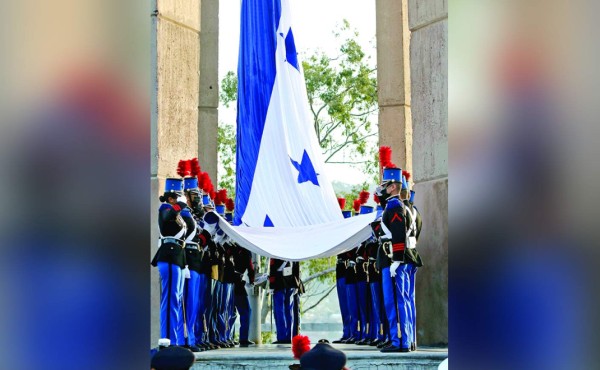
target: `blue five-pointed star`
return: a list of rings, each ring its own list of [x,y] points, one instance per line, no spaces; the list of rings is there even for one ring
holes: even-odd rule
[[[299,71],[299,65],[295,43],[293,33],[291,27],[285,37],[286,58],[286,62],[287,62]],[[283,37],[283,33],[280,33],[280,36]]]
[[[299,171],[298,178],[298,183],[303,183],[309,181],[315,185],[319,186],[317,177],[319,174],[315,172],[313,165],[305,149],[300,164],[292,159],[290,159],[295,168]]]

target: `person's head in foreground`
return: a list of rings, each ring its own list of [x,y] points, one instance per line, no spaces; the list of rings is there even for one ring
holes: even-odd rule
[[[345,368],[346,360],[346,355],[341,351],[331,346],[327,340],[320,340],[311,350],[309,337],[298,335],[292,339],[292,349],[295,358],[300,360],[300,365],[293,365],[289,367],[293,369],[310,370],[348,370]]]
[[[175,346],[160,350],[152,357],[151,364],[151,370],[189,370],[195,361],[195,356],[189,349]]]

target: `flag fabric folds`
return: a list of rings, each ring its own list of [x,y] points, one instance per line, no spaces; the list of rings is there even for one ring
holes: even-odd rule
[[[224,219],[220,218],[219,226],[229,238],[244,248],[263,256],[293,261],[299,261],[309,259],[333,256],[357,246],[372,235],[370,224],[375,218],[375,213],[356,216],[342,221],[334,221],[321,224],[296,227],[242,227],[229,225]]]

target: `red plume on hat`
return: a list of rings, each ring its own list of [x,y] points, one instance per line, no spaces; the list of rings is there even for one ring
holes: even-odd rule
[[[190,176],[191,172],[191,164],[189,160],[180,160],[177,167],[177,174],[182,177]]]
[[[373,199],[376,204],[380,204],[380,201],[378,196],[376,195],[378,194],[373,194]]]
[[[364,190],[359,193],[359,200],[361,205],[366,204],[367,200],[368,201],[370,195],[371,194],[367,191]]]
[[[410,179],[411,175],[408,171],[404,170],[402,170],[402,174],[405,178],[407,182]]]
[[[360,199],[355,199],[353,202],[353,209],[357,212],[361,211],[360,210],[361,202],[360,204]]]
[[[201,172],[201,168],[199,164],[199,162],[197,158],[194,158],[190,160],[191,174],[192,177],[197,177]]]
[[[341,210],[344,210],[346,204],[346,200],[347,199],[343,198],[338,197],[337,199]]]
[[[394,168],[397,166],[391,162],[392,151],[391,147],[387,146],[381,146],[379,149],[379,157],[380,167],[383,168]]]
[[[206,192],[207,184],[207,173],[203,172],[200,172],[198,176],[198,187],[204,191],[202,192]]]
[[[308,336],[298,335],[297,335],[292,338],[292,350],[294,357],[294,358],[299,360],[302,355],[310,350],[310,340]]]
[[[234,209],[234,203],[233,199],[229,198],[227,199],[226,199],[225,203],[227,211],[233,211]]]
[[[225,203],[227,199],[227,189],[221,189],[217,191],[215,199],[214,198],[215,204],[221,205]]]

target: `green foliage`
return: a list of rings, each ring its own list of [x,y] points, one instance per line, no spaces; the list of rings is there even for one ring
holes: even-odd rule
[[[315,130],[327,163],[347,163],[355,165],[366,173],[373,174],[377,173],[377,167],[372,166],[371,158],[375,150],[373,142],[367,139],[377,135],[371,121],[377,111],[377,93],[376,68],[371,66],[371,61],[356,40],[357,32],[352,30],[347,20],[344,20],[342,28],[334,34],[341,41],[340,54],[333,59],[322,52],[317,52],[302,61],[310,108],[313,115]]]
[[[237,76],[233,71],[228,71],[225,76],[221,82],[220,91],[220,98],[221,102],[227,109],[232,102],[236,102],[237,98],[237,85],[238,83]]]
[[[261,333],[262,343],[264,344],[268,344],[272,343],[273,339],[273,333],[269,331],[262,331]]]
[[[223,124],[219,124],[217,130],[218,156],[219,174],[218,179],[218,189],[226,188],[228,192],[228,196],[233,199],[235,196],[235,169],[236,147],[236,135],[235,128],[231,125]]]
[[[301,263],[300,270],[303,276],[303,280],[310,276],[335,266],[336,262],[336,255],[331,257],[314,259],[303,261]],[[316,278],[315,281],[326,283],[330,283],[335,282],[335,271],[327,274],[322,275]]]

